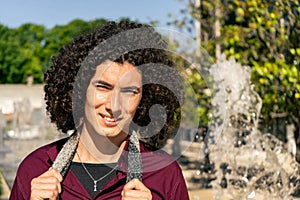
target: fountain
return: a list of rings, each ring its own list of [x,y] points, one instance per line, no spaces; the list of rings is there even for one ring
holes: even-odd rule
[[[261,99],[254,90],[250,80],[250,68],[236,63],[234,59],[227,61],[223,54],[211,68],[210,72],[214,79],[214,88],[217,92],[213,98],[214,114],[215,119],[221,119],[223,123],[211,123],[209,133],[210,137],[214,140],[208,139],[209,157],[214,164],[216,172],[216,179],[211,182],[214,192],[214,199],[221,199],[219,198],[246,200],[252,199],[285,200],[290,200],[295,198],[295,191],[300,190],[300,166],[284,144],[272,135],[267,133],[261,133],[258,129],[259,116],[262,104]]]

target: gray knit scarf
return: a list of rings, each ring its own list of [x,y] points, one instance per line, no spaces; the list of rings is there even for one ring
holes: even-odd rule
[[[138,137],[138,133],[134,130],[131,135],[129,140],[128,153],[128,169],[127,179],[126,181],[128,182],[134,178],[136,178],[142,181],[142,164],[140,154],[140,149]],[[76,151],[80,136],[80,135],[76,130],[69,138],[60,151],[53,164],[52,167],[53,168],[59,171],[63,177],[65,177],[64,176],[68,170]]]

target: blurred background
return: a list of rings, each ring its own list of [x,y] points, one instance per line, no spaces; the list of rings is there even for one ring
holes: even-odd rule
[[[195,40],[209,55],[213,63],[223,55],[227,59],[234,59],[237,63],[250,68],[251,84],[262,100],[262,107],[259,117],[258,128],[261,132],[273,135],[286,145],[291,155],[299,162],[300,158],[300,7],[300,0],[276,0],[272,1],[256,0],[156,0],[147,1],[131,0],[126,1],[116,0],[105,1],[95,0],[84,1],[80,0],[1,0],[0,5],[0,132],[0,168],[4,177],[1,182],[9,187],[0,189],[4,200],[14,179],[15,171],[20,161],[30,152],[37,147],[64,136],[57,132],[55,128],[49,121],[46,115],[43,100],[43,74],[51,64],[51,57],[56,54],[61,47],[72,40],[75,36],[103,25],[108,20],[129,19],[159,27],[169,28],[180,32]],[[211,109],[211,98],[203,79],[197,75],[197,71],[190,70],[188,79],[196,92],[197,101],[201,107],[198,111],[200,115],[200,122],[196,132],[185,131],[189,136],[184,136],[184,140],[196,142],[179,161],[183,169],[193,169],[191,173],[186,173],[190,191],[197,189],[206,189],[211,187],[209,183],[213,177],[214,169],[210,162],[206,160],[202,166],[197,156],[200,148],[204,148],[202,144],[212,116]],[[199,168],[204,169],[210,175],[206,175],[204,183],[195,178]]]

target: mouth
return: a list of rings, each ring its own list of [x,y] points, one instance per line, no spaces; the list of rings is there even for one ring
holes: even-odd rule
[[[122,118],[117,118],[117,119],[111,116],[107,116],[107,115],[100,114],[101,118],[102,118],[105,125],[109,127],[112,127],[117,126],[121,119]]]

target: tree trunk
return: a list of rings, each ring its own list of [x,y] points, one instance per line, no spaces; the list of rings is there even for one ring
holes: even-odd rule
[[[221,54],[221,48],[219,43],[219,39],[221,35],[220,28],[220,9],[219,5],[220,7],[220,2],[216,2],[215,13],[215,31],[216,45],[215,54],[216,58],[219,58]]]
[[[198,11],[198,18],[196,18],[195,29],[196,27],[196,41],[199,46],[199,48],[201,47],[201,15],[200,10],[201,0],[196,0],[195,5]],[[196,49],[198,50],[197,54],[198,53],[199,56],[200,54],[200,50],[201,49]]]

